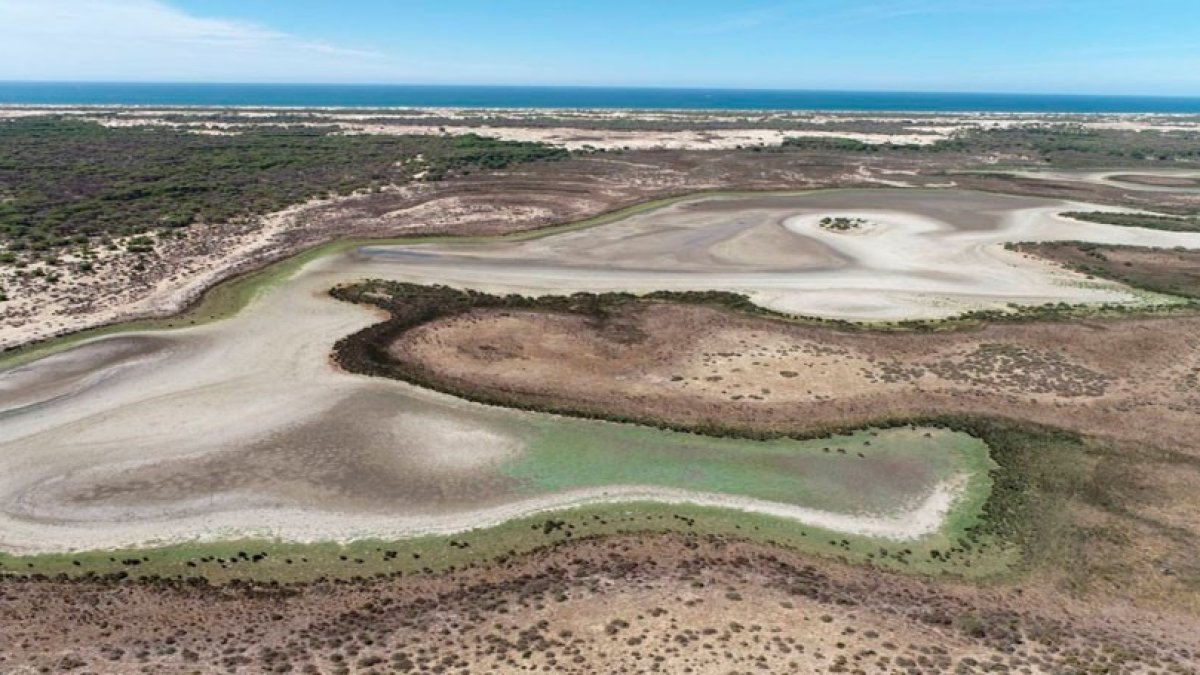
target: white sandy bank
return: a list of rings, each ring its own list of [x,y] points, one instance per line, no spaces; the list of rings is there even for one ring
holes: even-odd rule
[[[181,543],[256,538],[305,543],[325,541],[346,542],[362,539],[402,539],[428,535],[449,535],[496,526],[515,519],[591,505],[641,502],[716,507],[795,521],[835,532],[893,540],[913,540],[937,532],[966,484],[967,476],[959,476],[938,483],[924,498],[907,509],[880,515],[839,513],[738,496],[646,486],[619,486],[579,489],[518,500],[499,506],[445,514],[383,515],[321,513],[302,509],[274,508],[242,509],[183,518],[147,519],[134,522],[89,522],[85,524],[33,522],[0,515],[3,550],[23,554],[54,553],[93,549],[113,549]]]

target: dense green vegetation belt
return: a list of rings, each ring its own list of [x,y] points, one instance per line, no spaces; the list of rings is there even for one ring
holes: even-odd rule
[[[200,134],[154,126],[118,128],[64,118],[31,117],[0,121],[0,241],[10,251],[41,250],[201,222],[220,223],[275,211],[317,196],[404,183],[414,179],[435,180],[477,169],[497,169],[521,162],[566,159],[567,150],[538,143],[504,141],[472,135],[344,135],[332,127],[312,128],[251,127],[229,135]]]

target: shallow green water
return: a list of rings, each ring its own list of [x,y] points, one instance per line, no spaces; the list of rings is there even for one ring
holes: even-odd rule
[[[912,429],[866,430],[826,439],[754,441],[711,437],[625,425],[551,418],[535,420],[526,452],[499,467],[504,474],[516,480],[523,492],[538,493],[611,485],[651,485],[705,492],[715,492],[846,513],[882,513],[911,504],[942,480],[965,474],[985,481],[987,471],[993,466],[983,442],[966,434],[937,429]]]

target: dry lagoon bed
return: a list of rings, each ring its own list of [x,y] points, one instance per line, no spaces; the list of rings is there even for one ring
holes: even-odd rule
[[[702,437],[621,427],[481,406],[407,385],[343,373],[329,362],[333,342],[378,320],[367,310],[330,299],[328,288],[370,277],[536,294],[610,290],[714,289],[744,292],[761,305],[789,312],[858,319],[936,317],[1015,302],[1147,302],[1144,297],[1116,284],[1097,282],[1002,249],[1005,241],[1064,239],[1200,248],[1200,235],[1080,223],[1056,216],[1059,211],[1096,208],[1067,202],[952,191],[832,191],[793,195],[695,199],[601,227],[520,242],[366,247],[317,259],[227,320],[167,332],[135,333],[96,340],[0,374],[0,547],[13,552],[41,552],[256,535],[300,541],[402,536],[482,527],[536,511],[598,501],[641,499],[714,505],[791,518],[836,531],[899,539],[920,537],[939,527],[966,484],[982,475],[968,437],[883,437],[870,455],[835,460],[866,463],[855,471],[829,471],[793,460],[815,450],[796,442],[759,462],[714,462],[708,471],[684,472],[640,483],[624,474],[598,486],[554,464],[554,452],[587,437],[594,445],[576,451],[596,460],[635,450],[681,466],[730,454]],[[828,216],[865,219],[862,230],[835,233],[819,225]],[[858,477],[874,461],[878,475],[911,477],[864,485]],[[761,452],[762,443],[728,440],[741,453]],[[870,509],[828,500],[838,494],[860,498]],[[764,493],[763,474],[782,480]]]
[[[1115,209],[1064,201],[949,190],[873,189],[704,199],[682,202],[599,228],[519,242],[362,247],[361,274],[418,283],[441,283],[499,294],[530,294],[622,291],[640,293],[662,290],[721,290],[743,293],[760,306],[792,314],[863,321],[943,318],[974,310],[1049,303],[1140,303],[1144,297],[1120,285],[1086,278],[1004,249],[1005,242],[1069,240],[1165,247],[1197,245],[1196,235],[1085,223],[1057,215],[1066,211]],[[841,232],[819,226],[823,217],[865,220],[864,226]]]

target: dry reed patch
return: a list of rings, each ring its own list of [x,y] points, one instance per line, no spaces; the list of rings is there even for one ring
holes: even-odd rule
[[[990,325],[976,329],[933,333],[872,332],[785,323],[698,305],[636,303],[611,311],[604,320],[552,312],[479,309],[426,323],[402,334],[390,345],[391,355],[457,390],[494,390],[514,399],[689,424],[708,419],[757,428],[812,428],[873,417],[960,412],[1015,417],[1192,452],[1200,446],[1200,435],[1192,421],[1200,408],[1200,393],[1194,385],[1200,368],[1200,341],[1193,337],[1200,321],[1191,317]]]

